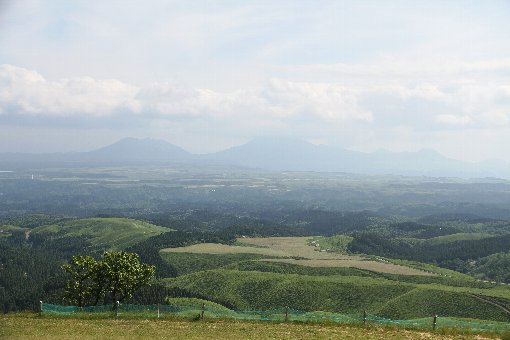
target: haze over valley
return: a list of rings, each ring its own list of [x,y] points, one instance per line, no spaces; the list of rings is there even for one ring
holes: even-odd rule
[[[110,145],[94,150],[86,152],[39,154],[7,153],[0,154],[0,160],[6,169],[24,169],[61,166],[84,167],[90,166],[127,165],[168,165],[183,164],[205,167],[209,165],[232,167],[243,167],[271,171],[291,171],[340,172],[356,174],[388,174],[414,176],[475,178],[484,178],[488,177],[510,179],[510,164],[502,161],[467,162],[448,158],[433,150],[425,149],[415,152],[393,152],[382,150],[370,153],[349,150],[321,145],[317,145],[297,139],[278,137],[260,137],[242,145],[232,147],[218,152],[206,154],[194,154],[162,140],[127,138]]]

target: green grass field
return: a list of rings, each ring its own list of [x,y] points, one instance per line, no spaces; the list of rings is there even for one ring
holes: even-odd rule
[[[507,287],[481,288],[457,287],[438,284],[422,284],[396,281],[380,277],[347,276],[333,275],[328,276],[287,274],[269,272],[216,269],[216,270],[203,271],[164,280],[168,287],[180,289],[199,296],[243,310],[280,308],[285,306],[304,311],[331,311],[348,314],[366,310],[379,316],[394,319],[413,319],[437,314],[443,317],[453,317],[510,322],[510,314],[500,307],[475,297],[473,295],[501,299],[503,306],[510,301],[510,291]]]
[[[154,236],[162,233],[172,231],[170,229],[154,225],[146,222],[125,218],[88,218],[64,222],[62,225],[47,225],[35,228],[31,231],[34,235],[39,233],[59,235],[59,237],[84,236],[89,240],[94,248],[106,250],[115,249],[123,249]]]
[[[65,317],[39,317],[32,314],[5,314],[0,317],[0,338],[5,339],[177,339],[222,339],[226,340],[251,339],[364,339],[368,340],[383,339],[426,339],[433,340],[437,339],[466,340],[475,339],[479,340],[488,339],[509,339],[508,334],[486,334],[481,335],[465,333],[461,331],[442,330],[435,333],[424,331],[418,331],[371,326],[365,327],[338,325],[326,323],[289,323],[219,320],[190,321],[177,318],[149,319],[141,318],[87,318]]]
[[[160,252],[161,256],[165,261],[176,269],[178,275],[183,275],[199,271],[214,269],[223,267],[228,265],[246,261],[257,260],[264,258],[264,256],[259,254],[242,253],[236,254],[220,254],[198,253]]]

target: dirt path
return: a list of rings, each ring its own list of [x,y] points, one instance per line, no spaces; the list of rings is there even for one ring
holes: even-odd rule
[[[499,308],[504,311],[508,314],[510,315],[510,309],[509,309],[503,305],[480,296],[473,294],[468,293],[468,295],[469,295],[479,300],[493,305]]]

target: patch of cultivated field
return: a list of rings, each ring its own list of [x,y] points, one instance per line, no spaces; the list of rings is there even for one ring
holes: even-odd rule
[[[283,257],[290,256],[285,251],[276,249],[271,249],[259,248],[243,246],[231,246],[222,244],[210,243],[202,243],[200,244],[196,244],[189,246],[184,247],[172,248],[163,249],[162,252],[183,253],[195,253],[218,254],[256,254],[268,256],[279,256]]]
[[[197,244],[185,247],[163,249],[161,252],[187,253],[226,254],[244,253],[247,254],[256,254],[271,257],[281,257],[281,259],[264,259],[261,261],[269,261],[280,262],[312,267],[349,267],[392,274],[407,275],[420,275],[424,276],[432,274],[416,269],[400,265],[380,261],[369,260],[361,256],[354,256],[319,251],[314,247],[307,244],[311,237],[270,237],[266,238],[238,238],[238,245],[233,246],[221,244],[209,243]]]
[[[307,260],[285,259],[265,259],[260,261],[285,263],[310,267],[321,267],[325,268],[340,267],[348,267],[355,268],[377,272],[402,275],[412,275],[431,276],[432,274],[412,268],[395,264],[375,261],[371,260],[364,260],[345,258],[346,259],[330,260],[323,260],[315,259]]]

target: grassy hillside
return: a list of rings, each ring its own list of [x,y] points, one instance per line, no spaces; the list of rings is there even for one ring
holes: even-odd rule
[[[185,253],[159,252],[164,261],[175,268],[177,276],[205,270],[220,268],[228,265],[251,260],[257,260],[265,257],[262,255],[245,253],[247,254],[217,254]]]
[[[284,306],[307,311],[322,310],[336,311],[344,313],[356,313],[367,307],[381,307],[388,299],[399,296],[413,289],[413,286],[406,284],[397,284],[384,280],[370,278],[348,277],[327,277],[255,272],[241,272],[230,270],[211,270],[183,276],[173,279],[167,279],[166,282],[169,287],[178,287],[201,295],[215,301],[229,303],[239,309],[263,309],[280,308]]]
[[[501,308],[484,302],[466,293],[439,289],[433,289],[419,287],[389,301],[381,308],[376,311],[376,314],[398,319],[406,319],[424,317],[432,315],[451,316],[462,318],[468,318],[494,320],[505,321],[510,321],[510,314],[504,312]]]
[[[161,254],[165,261],[175,267],[179,276],[165,281],[168,287],[186,295],[202,297],[241,310],[263,310],[288,306],[295,309],[307,311],[327,311],[347,314],[358,313],[366,310],[379,316],[392,319],[411,319],[428,317],[437,314],[443,317],[471,318],[485,320],[510,321],[509,307],[510,303],[510,287],[481,282],[467,275],[432,265],[414,261],[387,259],[375,256],[364,257],[317,251],[325,245],[342,253],[350,239],[342,236],[312,238],[241,238],[242,246],[232,246],[207,243],[162,250]],[[400,269],[390,271],[390,267]]]
[[[165,281],[168,287],[175,288],[221,303],[234,306],[238,309],[263,309],[280,308],[284,306],[307,311],[319,310],[346,313],[357,313],[366,310],[388,318],[418,318],[438,314],[446,316],[510,322],[510,314],[495,305],[471,296],[472,292],[483,295],[496,296],[507,304],[510,299],[510,289],[499,287],[493,291],[489,289],[459,288],[433,284],[417,284],[394,281],[388,279],[353,276],[314,276],[263,272],[227,270],[221,269],[194,273]]]
[[[32,233],[35,235],[43,235],[46,237],[65,237],[82,236],[89,240],[89,241],[94,248],[102,250],[117,249],[123,249],[156,235],[170,231],[172,230],[162,227],[136,220],[124,218],[88,218],[86,219],[71,220],[62,223],[42,226],[33,229]]]
[[[459,287],[482,288],[493,287],[493,285],[477,281],[466,275],[460,274],[456,276],[437,275],[425,276],[391,274],[355,268],[345,267],[312,267],[286,263],[262,261],[245,261],[232,263],[221,268],[245,271],[252,271],[269,272],[285,274],[294,274],[316,276],[331,276],[335,275],[382,278],[399,282],[406,282],[420,284],[439,284],[448,286]],[[427,269],[437,270],[434,266],[428,264]]]

